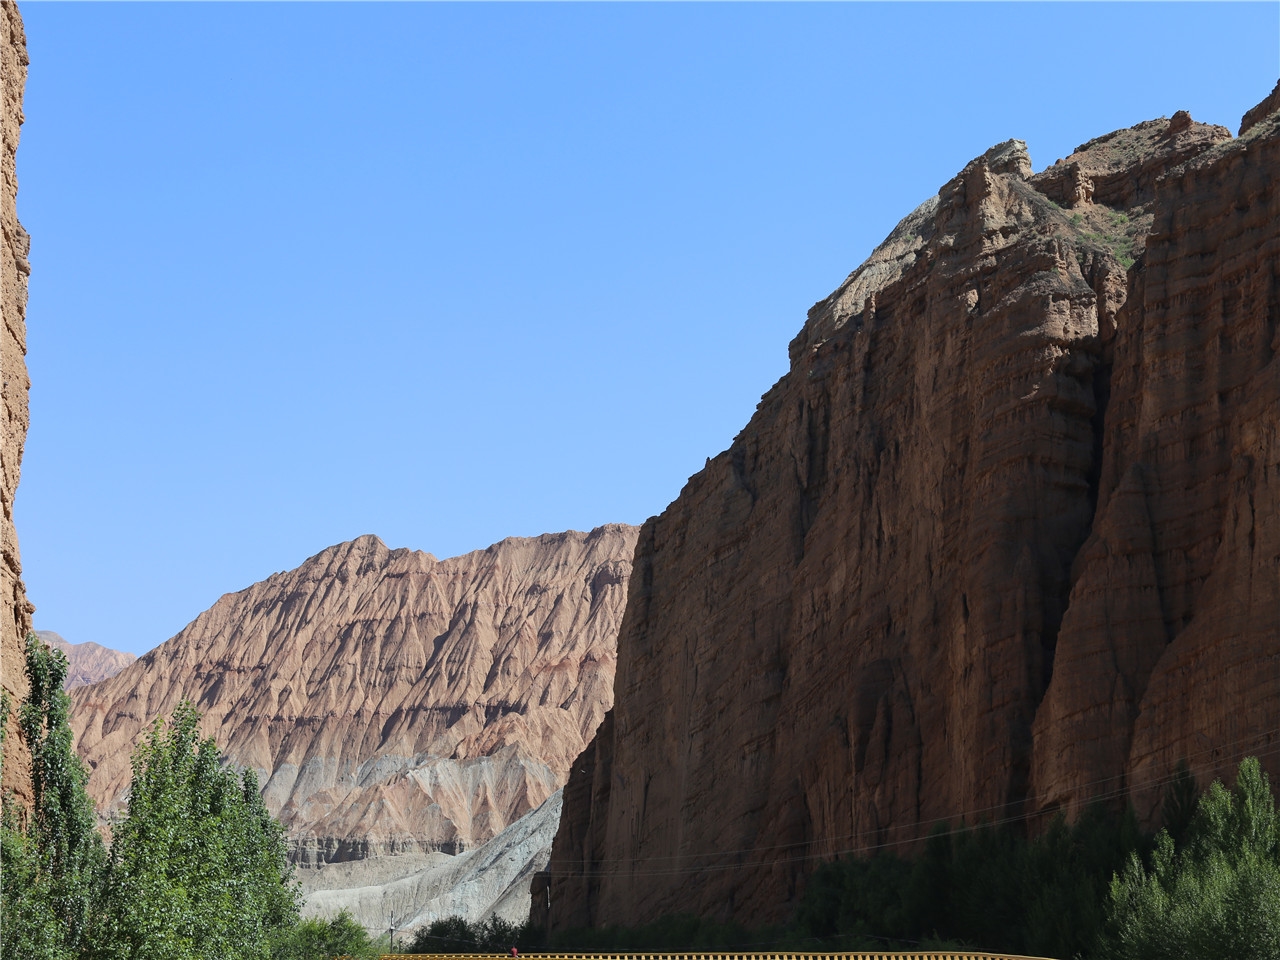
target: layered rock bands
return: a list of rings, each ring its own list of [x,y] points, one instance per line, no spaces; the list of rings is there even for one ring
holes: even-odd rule
[[[0,1],[0,224],[3,243],[0,247],[0,398],[4,410],[0,411],[0,684],[13,708],[6,734],[0,793],[10,793],[19,803],[30,804],[30,755],[17,733],[16,707],[28,693],[24,665],[24,639],[31,626],[32,604],[27,600],[23,583],[13,509],[29,418],[28,398],[29,382],[25,361],[29,238],[16,217],[16,155],[23,116],[22,104],[28,64],[23,23],[14,0]]]
[[[1037,176],[1018,140],[988,150],[912,214],[833,295],[815,306],[791,347],[791,371],[766,394],[750,424],[641,533],[619,645],[615,706],[570,776],[551,864],[552,925],[635,924],[686,912],[755,924],[787,915],[815,863],[841,852],[912,848],[940,820],[1036,822],[1094,801],[1132,802],[1148,823],[1157,816],[1162,785],[1184,759],[1203,784],[1253,752],[1275,773],[1280,722],[1280,260],[1280,89],[1248,116],[1239,137],[1179,114],[1096,139]]]
[[[371,535],[327,549],[301,566],[221,599],[180,633],[110,679],[70,691],[77,748],[91,770],[89,789],[102,812],[118,810],[129,785],[131,750],[155,718],[167,716],[186,698],[204,714],[203,732],[214,737],[232,763],[257,770],[268,806],[286,825],[298,865],[312,869],[387,854],[459,854],[491,839],[553,795],[611,704],[616,642],[637,529],[612,524],[594,530],[503,541],[487,549],[444,561],[407,549],[391,550]]]

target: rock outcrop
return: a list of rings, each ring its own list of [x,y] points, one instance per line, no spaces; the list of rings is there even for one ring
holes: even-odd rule
[[[68,658],[68,672],[64,684],[64,689],[95,683],[113,676],[135,661],[137,657],[130,653],[111,649],[90,641],[73,644],[66,641],[54,631],[39,630],[35,633],[49,647],[62,651]]]
[[[399,939],[437,920],[457,916],[474,923],[495,916],[512,923],[523,923],[530,914],[530,885],[535,874],[546,867],[561,811],[562,792],[557,790],[548,800],[485,843],[458,855],[422,854],[330,865],[310,876],[304,873],[307,894],[304,916],[334,916],[344,909],[369,930],[381,934],[393,929]]]
[[[29,237],[17,219],[16,153],[23,116],[22,106],[28,63],[23,23],[14,0],[0,2],[0,169],[0,228],[4,242],[0,255],[0,370],[3,411],[0,415],[0,608],[0,684],[14,707],[6,737],[1,792],[11,793],[20,803],[30,803],[30,755],[17,734],[16,707],[26,695],[24,639],[31,626],[32,606],[25,596],[13,511],[29,417],[28,397],[29,380],[25,363]]]
[[[1037,176],[1018,140],[988,150],[907,218],[844,284],[814,308],[791,346],[791,371],[765,395],[749,425],[641,533],[621,635],[614,708],[571,773],[550,866],[552,925],[639,924],[683,912],[753,924],[785,918],[819,859],[874,847],[910,850],[937,820],[1037,819],[1103,797],[1134,800],[1149,820],[1161,784],[1185,758],[1200,779],[1229,772],[1243,753],[1264,751],[1280,727],[1280,394],[1280,239],[1280,139],[1275,110],[1249,117],[1241,138],[1180,113],[1094,140]]]
[[[1147,820],[1155,817],[1168,771],[1185,758],[1202,781],[1227,776],[1242,754],[1258,754],[1276,775],[1275,743],[1280,739],[1280,363],[1280,187],[1280,84],[1269,99],[1245,117],[1239,137],[1198,155],[1152,185],[1154,218],[1140,267],[1131,274],[1126,302],[1117,314],[1097,508],[1089,537],[1074,561],[1072,589],[1057,645],[1052,681],[1036,717],[1032,794],[1040,808],[1076,808],[1099,791],[1125,794]]]
[[[391,550],[371,535],[327,549],[298,567],[221,599],[176,636],[108,680],[71,690],[77,747],[90,769],[89,791],[104,813],[118,808],[129,784],[131,751],[156,716],[169,716],[182,699],[191,699],[204,715],[203,729],[235,764],[257,770],[267,805],[285,824],[306,886],[331,864],[389,855],[458,854],[487,842],[555,794],[611,703],[617,636],[637,532],[632,526],[610,525],[591,531],[508,539],[485,550],[443,561],[408,549]]]

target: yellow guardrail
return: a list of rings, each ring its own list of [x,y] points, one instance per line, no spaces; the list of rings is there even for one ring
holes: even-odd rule
[[[1038,958],[983,952],[947,951],[900,951],[896,952],[826,952],[766,953],[714,952],[659,953],[520,953],[521,960],[1050,960],[1050,958]],[[492,960],[509,957],[508,954],[440,953],[430,955],[408,954],[384,954],[380,960],[421,960],[425,956],[430,956],[431,960]]]

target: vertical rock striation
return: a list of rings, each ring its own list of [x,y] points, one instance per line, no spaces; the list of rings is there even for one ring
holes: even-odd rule
[[[1034,793],[1040,806],[1075,811],[1083,800],[1104,791],[1128,796],[1148,820],[1156,815],[1163,779],[1177,762],[1186,759],[1201,782],[1228,775],[1242,754],[1257,753],[1275,771],[1275,745],[1280,739],[1280,367],[1276,360],[1280,337],[1280,89],[1246,117],[1239,137],[1203,153],[1154,184],[1154,220],[1140,268],[1133,272],[1127,301],[1118,314],[1096,521],[1080,554],[1050,686],[1035,725]]]
[[[1150,815],[1150,787],[1186,756],[1207,773],[1272,735],[1280,698],[1277,586],[1277,238],[1275,114],[1255,116],[1241,138],[1180,113],[1096,139],[1037,176],[1018,140],[988,150],[908,217],[843,285],[813,309],[791,348],[791,371],[766,394],[747,428],[642,529],[619,644],[614,708],[571,771],[552,859],[552,925],[640,924],[677,911],[757,923],[785,917],[815,861],[842,851],[911,847],[937,819],[1028,817],[1130,790]]]
[[[11,791],[20,802],[30,803],[29,754],[17,735],[16,707],[26,694],[24,667],[24,639],[31,626],[32,605],[27,599],[22,581],[17,536],[12,515],[29,417],[28,399],[29,381],[25,361],[29,238],[16,217],[16,154],[23,117],[22,106],[28,63],[23,24],[16,4],[10,0],[0,1],[0,83],[3,99],[0,111],[0,227],[4,242],[0,257],[0,371],[4,412],[0,416],[0,606],[0,683],[12,702],[16,718],[11,719],[5,744],[3,776],[0,791]]]

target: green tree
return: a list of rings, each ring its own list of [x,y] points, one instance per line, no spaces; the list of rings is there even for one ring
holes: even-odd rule
[[[1239,766],[1235,788],[1229,791],[1217,780],[1200,800],[1186,830],[1186,843],[1179,849],[1169,831],[1161,831],[1148,869],[1136,855],[1111,882],[1109,927],[1099,947],[1102,956],[1128,960],[1207,960],[1230,956],[1235,960],[1271,960],[1280,955],[1280,827],[1268,778],[1255,758],[1248,758]]]
[[[135,751],[127,818],[114,829],[98,927],[94,932],[95,956],[109,960],[268,960],[271,937],[297,924],[300,896],[287,861],[283,830],[262,805],[255,774],[247,769],[239,776],[223,765],[213,739],[197,740],[199,714],[189,702],[182,703],[167,726],[158,719],[144,743]]]
[[[69,698],[62,689],[68,666],[64,653],[47,648],[34,634],[27,635],[25,669],[31,692],[19,711],[19,730],[31,753],[33,806],[30,817],[25,819],[7,797],[0,822],[0,959],[53,960],[76,956],[85,949],[94,896],[100,881],[105,856],[102,841],[96,830],[94,808],[84,789],[88,777],[74,750],[69,721]],[[7,719],[9,708],[7,700],[0,706],[0,730]]]
[[[505,953],[513,946],[527,945],[533,937],[529,924],[514,924],[495,915],[473,924],[458,916],[439,919],[417,930],[405,952],[411,954],[487,953]]]
[[[376,960],[382,953],[383,941],[372,938],[364,928],[354,920],[350,913],[344,910],[332,919],[307,918],[289,928],[276,931],[271,940],[270,955],[273,960],[330,960],[337,957],[351,958],[351,960]]]

